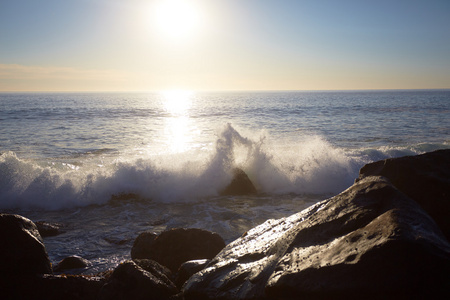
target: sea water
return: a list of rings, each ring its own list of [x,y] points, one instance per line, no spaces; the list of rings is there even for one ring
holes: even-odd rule
[[[117,263],[129,257],[133,241],[141,231],[161,232],[170,228],[183,227],[201,228],[217,232],[228,242],[268,219],[288,216],[346,189],[352,184],[363,164],[386,158],[417,154],[450,147],[450,90],[403,90],[396,91],[233,92],[195,93],[179,91],[160,93],[0,93],[0,212],[21,214],[35,221],[43,221],[62,223],[64,234],[43,239],[53,264],[70,255],[80,255],[92,263],[85,273],[93,273],[114,267]],[[230,182],[235,166],[243,169],[255,185],[259,195],[249,196],[220,196],[220,192]]]

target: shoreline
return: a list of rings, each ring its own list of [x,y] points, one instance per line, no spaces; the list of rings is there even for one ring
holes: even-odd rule
[[[360,171],[360,175],[349,189],[331,198],[320,202],[292,216],[276,220],[270,220],[250,230],[214,254],[204,255],[192,254],[189,260],[206,259],[211,261],[194,267],[183,288],[174,285],[180,264],[172,267],[171,273],[147,260],[155,257],[155,243],[163,245],[161,250],[179,243],[181,237],[169,238],[167,243],[158,235],[146,239],[149,256],[142,261],[130,261],[121,263],[115,270],[94,276],[80,275],[51,275],[52,271],[38,272],[24,269],[6,268],[9,275],[19,273],[7,280],[12,288],[4,287],[8,293],[17,294],[16,283],[28,285],[44,298],[55,299],[63,293],[62,287],[74,292],[77,286],[85,290],[81,295],[63,294],[74,299],[112,299],[113,295],[121,295],[123,299],[156,291],[161,299],[237,299],[235,292],[239,291],[239,299],[267,299],[290,298],[308,294],[307,299],[317,299],[327,295],[355,299],[363,295],[386,296],[390,298],[409,296],[450,295],[450,290],[444,283],[450,270],[450,223],[447,219],[450,211],[450,149],[413,156],[389,159],[365,165]],[[138,285],[138,291],[128,290],[125,278],[146,282]],[[284,260],[287,250],[304,249],[293,256],[298,257],[296,262]],[[335,245],[345,241],[346,235],[354,244],[335,252]],[[306,265],[304,259],[316,253],[319,257]],[[342,272],[342,278],[331,277],[328,269],[333,272]],[[41,236],[35,233],[49,260]],[[404,268],[395,267],[397,261],[404,261]],[[406,248],[394,246],[407,240]],[[404,250],[414,253],[417,257],[405,255]],[[40,290],[39,286],[51,287],[50,291]],[[207,242],[208,238],[202,237],[196,243]],[[156,276],[157,280],[151,279],[151,290],[147,281]],[[314,279],[323,283],[315,287]],[[341,281],[340,288],[336,291],[336,283]],[[284,244],[292,246],[286,248],[279,248]],[[2,278],[7,279],[8,275],[3,272]],[[402,281],[393,280],[401,275]],[[394,234],[388,233],[392,225]],[[377,261],[383,256],[383,264]],[[181,242],[186,248],[193,247]],[[384,220],[379,226],[377,220]],[[276,260],[272,253],[278,253]],[[344,253],[342,261],[338,258]],[[290,282],[299,282],[292,286]],[[293,281],[292,276],[299,276]],[[361,250],[354,252],[355,247]],[[165,282],[158,285],[154,282]],[[414,222],[422,224],[418,227]],[[339,211],[347,212],[343,215]],[[23,275],[30,272],[30,276]]]

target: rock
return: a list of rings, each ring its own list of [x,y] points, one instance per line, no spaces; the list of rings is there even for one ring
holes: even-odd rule
[[[386,177],[400,190],[418,203],[435,221],[443,232],[447,239],[450,240],[450,149],[446,149],[415,156],[410,156],[383,160],[365,165],[360,171],[358,180],[370,176],[382,176]]]
[[[17,299],[34,299],[57,300],[61,299],[74,300],[94,300],[98,299],[98,295],[100,290],[105,283],[105,279],[101,277],[84,275],[45,275],[36,281],[35,287]]]
[[[103,300],[112,299],[116,300],[141,299],[155,299],[162,300],[169,299],[178,293],[178,291],[174,284],[168,279],[166,275],[154,270],[151,272],[145,270],[132,261],[127,261],[122,263],[116,268],[106,284],[101,288],[98,299]]]
[[[125,202],[138,202],[143,201],[143,198],[138,194],[130,192],[131,193],[120,193],[111,195],[111,197],[109,203],[109,204],[114,205],[120,205],[124,203]]]
[[[31,220],[18,215],[4,214],[0,214],[0,257],[1,261],[0,274],[0,281],[4,279],[10,280],[13,277],[21,277],[39,274],[52,274],[51,264],[45,246],[36,226]]]
[[[135,240],[132,247],[131,252],[131,257],[133,260],[136,259],[141,259],[148,258],[147,252],[148,254],[151,250],[151,247],[154,241],[158,235],[156,233],[152,232],[144,232],[140,234],[139,234],[137,238]]]
[[[203,259],[199,260],[194,260],[188,261],[182,264],[179,269],[176,276],[175,283],[178,288],[181,289],[184,283],[194,274],[204,269],[211,260],[209,259]]]
[[[151,242],[145,252],[144,251],[140,252],[139,258],[145,258],[154,260],[163,265],[169,268],[172,272],[176,272],[182,263],[190,260],[201,259],[212,259],[219,251],[225,247],[225,242],[217,233],[213,233],[205,230],[192,228],[187,229],[181,228],[164,231]],[[136,257],[136,249],[133,256]]]
[[[109,243],[111,244],[120,246],[123,245],[130,243],[133,241],[132,238],[128,238],[120,239],[114,236],[115,237],[105,237],[104,240]]]
[[[35,223],[42,238],[54,236],[58,235],[64,232],[60,229],[64,226],[63,225],[59,223],[53,223],[42,221],[37,221]]]
[[[172,272],[166,267],[153,260],[147,259],[136,259],[132,261],[143,269],[153,274],[159,274],[158,277],[168,284],[173,282],[172,278],[173,279],[174,277]]]
[[[379,177],[366,177],[335,197],[321,202],[297,214],[277,220],[269,220],[248,232],[222,250],[205,269],[193,275],[183,287],[185,299],[353,299],[388,299],[429,298],[450,296],[449,274],[450,270],[450,245],[432,218],[421,209],[417,203],[398,190],[386,179]]]
[[[66,270],[77,269],[85,268],[90,265],[89,261],[79,256],[75,255],[64,258],[54,268],[54,272],[61,272]]]
[[[231,182],[220,194],[225,196],[230,195],[250,195],[255,194],[257,193],[256,189],[251,181],[247,175],[242,169],[236,168],[235,168],[233,172],[233,178]]]

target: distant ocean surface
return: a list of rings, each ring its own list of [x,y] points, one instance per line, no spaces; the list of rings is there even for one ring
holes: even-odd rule
[[[228,242],[240,236],[247,230],[271,218],[286,217],[351,186],[363,164],[386,158],[417,154],[450,147],[450,90],[402,90],[395,91],[236,92],[198,93],[179,92],[155,93],[0,93],[0,212],[21,214],[35,221],[42,220],[64,224],[64,233],[44,240],[53,264],[70,255],[80,255],[92,263],[85,273],[92,273],[114,267],[121,260],[128,258],[134,238],[141,232],[149,230],[157,232],[176,227],[197,227],[217,232]],[[244,169],[260,193],[256,196],[223,197],[218,194],[231,181],[231,170],[236,167]],[[136,195],[129,197],[112,197],[112,195]]]

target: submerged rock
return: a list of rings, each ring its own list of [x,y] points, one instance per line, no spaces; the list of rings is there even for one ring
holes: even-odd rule
[[[63,225],[59,223],[54,223],[42,221],[37,221],[35,223],[42,238],[54,236],[58,235],[64,232],[60,229],[64,226]]]
[[[111,195],[111,197],[109,203],[109,204],[114,205],[120,205],[124,203],[125,202],[140,202],[145,200],[139,195],[140,194],[129,192],[131,193],[120,193]]]
[[[389,179],[392,184],[419,204],[435,221],[441,229],[448,240],[450,241],[450,149],[446,149],[415,156],[409,156],[397,158],[387,159],[365,165],[360,171],[359,177],[357,181],[368,176],[383,176]]]
[[[184,286],[185,300],[196,299],[332,299],[380,298],[432,297],[438,295],[450,295],[448,280],[450,272],[450,245],[433,220],[411,199],[397,189],[385,179],[378,177],[366,177],[335,197],[321,202],[301,212],[280,220],[269,220],[230,244],[217,255],[206,268],[192,276]]]
[[[172,272],[176,272],[182,263],[190,260],[201,259],[211,259],[225,247],[225,242],[219,234],[200,229],[190,228],[186,229],[182,228],[178,228],[163,232],[154,239],[152,235],[148,235],[139,236],[135,243],[136,245],[139,238],[141,242],[147,238],[149,241],[146,246],[139,249],[132,250],[132,258],[145,258],[154,260],[163,265],[169,268]]]
[[[233,171],[233,177],[231,182],[220,194],[225,196],[228,195],[249,195],[256,194],[257,192],[255,187],[247,175],[242,169],[236,168]]]
[[[98,299],[102,300],[115,299],[113,300],[144,299],[155,299],[162,300],[169,299],[178,293],[178,290],[172,282],[167,277],[165,273],[160,271],[161,268],[149,268],[149,270],[144,269],[132,261],[126,261],[128,262],[121,263],[114,271],[106,284],[101,288]],[[155,262],[152,263],[154,267]]]
[[[77,269],[85,268],[90,265],[89,261],[79,256],[75,255],[64,258],[54,267],[54,272],[61,272],[66,270]]]

